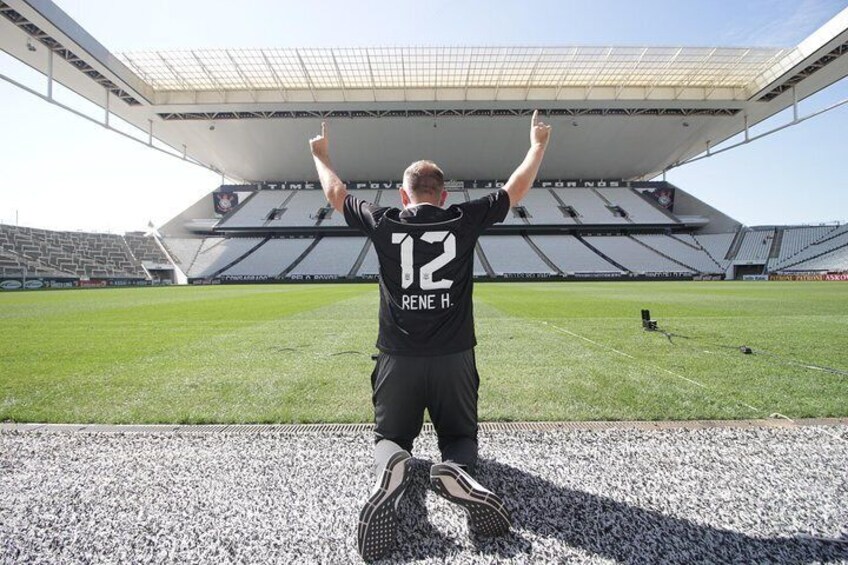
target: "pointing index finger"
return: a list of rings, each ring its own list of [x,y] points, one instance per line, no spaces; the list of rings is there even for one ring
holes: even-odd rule
[[[321,126],[321,135],[322,137],[326,137],[326,122],[322,121]]]
[[[535,109],[532,115],[532,119],[531,123],[533,126],[537,125],[538,121],[538,108],[536,111]]]

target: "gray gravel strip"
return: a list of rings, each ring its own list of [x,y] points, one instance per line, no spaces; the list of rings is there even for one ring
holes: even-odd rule
[[[635,429],[531,431],[485,431],[481,435],[480,481],[501,493],[513,515],[514,529],[509,536],[492,540],[470,539],[462,512],[427,489],[427,466],[438,457],[434,437],[427,433],[417,442],[412,485],[400,503],[402,541],[389,561],[430,563],[553,562],[787,563],[848,562],[848,427],[833,426],[676,429],[648,431]],[[357,514],[371,487],[369,432],[233,433],[57,433],[2,431],[0,435],[0,563],[358,563],[355,540]]]

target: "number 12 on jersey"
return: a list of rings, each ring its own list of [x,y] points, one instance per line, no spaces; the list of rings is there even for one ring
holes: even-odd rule
[[[443,267],[456,257],[456,239],[453,233],[446,231],[430,231],[422,234],[420,239],[429,244],[443,243],[443,252],[438,256],[421,267],[419,272],[420,276],[420,289],[426,290],[449,289],[454,281],[450,279],[433,280],[432,276],[434,272]],[[412,235],[407,233],[392,233],[392,244],[400,244],[401,258],[402,289],[410,288],[414,281],[414,268],[413,253],[414,239]]]

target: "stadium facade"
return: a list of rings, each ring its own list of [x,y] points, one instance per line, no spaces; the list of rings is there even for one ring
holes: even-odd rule
[[[784,49],[708,47],[508,47],[277,49],[227,49],[113,54],[48,0],[0,0],[0,48],[47,77],[47,91],[35,92],[7,76],[1,77],[56,105],[52,85],[60,84],[102,109],[101,125],[111,128],[119,120],[135,126],[135,138],[149,146],[221,173],[222,185],[164,225],[152,236],[65,233],[0,225],[0,288],[169,282],[265,282],[374,279],[377,259],[371,246],[328,206],[317,184],[306,141],[325,119],[332,124],[336,168],[350,181],[349,188],[384,205],[399,205],[398,179],[406,164],[421,157],[436,160],[451,178],[449,202],[474,198],[503,184],[525,147],[528,116],[537,107],[556,131],[536,186],[505,222],[481,237],[475,258],[475,275],[484,279],[721,278],[774,275],[842,278],[848,269],[848,225],[746,227],[680,188],[658,179],[668,169],[709,154],[714,147],[738,135],[747,142],[752,127],[790,107],[798,121],[797,102],[848,76],[848,8],[796,46]]]

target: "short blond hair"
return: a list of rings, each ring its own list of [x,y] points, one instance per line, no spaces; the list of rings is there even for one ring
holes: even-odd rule
[[[427,160],[422,160],[412,163],[405,171],[403,177],[403,185],[409,192],[414,193],[418,196],[440,196],[444,188],[444,173],[434,162]]]

